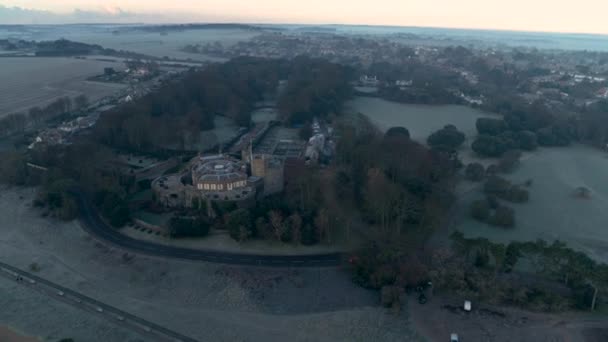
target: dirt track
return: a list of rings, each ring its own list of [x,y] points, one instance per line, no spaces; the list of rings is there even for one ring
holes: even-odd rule
[[[457,333],[462,341],[474,341],[478,342],[489,341],[554,342],[591,342],[608,341],[608,317],[600,318],[586,314],[573,313],[555,314],[548,314],[534,313],[511,308],[499,308],[483,305],[477,308],[473,302],[473,312],[467,313],[462,310],[463,301],[452,298],[444,298],[436,296],[425,305],[420,305],[410,297],[408,304],[411,320],[415,330],[430,341],[448,341],[451,333]]]

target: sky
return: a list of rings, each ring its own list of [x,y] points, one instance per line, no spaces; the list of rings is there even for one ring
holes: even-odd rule
[[[5,0],[0,0],[0,4],[8,7],[17,6],[24,9],[52,11],[66,18],[76,10],[85,11],[92,17],[96,14],[105,19],[114,16],[141,22],[222,22],[327,24],[355,24],[489,29],[608,34],[608,0],[398,0],[173,0]]]

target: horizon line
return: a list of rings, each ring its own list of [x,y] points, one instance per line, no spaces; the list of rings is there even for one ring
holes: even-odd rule
[[[608,37],[608,33],[588,32],[560,31],[534,30],[518,29],[496,28],[460,27],[438,26],[401,25],[389,24],[369,24],[363,23],[359,24],[349,23],[324,23],[270,22],[249,22],[227,21],[199,21],[173,22],[171,21],[154,23],[142,21],[143,22],[82,22],[50,23],[34,24],[30,23],[12,24],[0,24],[0,27],[11,26],[54,26],[77,25],[139,25],[154,26],[173,25],[216,24],[262,26],[339,26],[347,27],[350,26],[356,27],[389,28],[438,29],[449,30],[502,32],[521,33],[558,34],[581,35],[590,35]]]

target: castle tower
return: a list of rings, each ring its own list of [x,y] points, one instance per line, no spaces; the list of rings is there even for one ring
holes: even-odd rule
[[[252,157],[251,164],[251,170],[252,176],[263,178],[265,178],[266,174],[266,159],[265,155],[255,155]]]
[[[284,164],[282,160],[277,158],[266,159],[264,174],[265,172],[264,183],[264,194],[269,195],[282,192],[284,188]]]

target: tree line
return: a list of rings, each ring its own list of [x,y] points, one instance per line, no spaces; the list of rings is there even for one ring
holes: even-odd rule
[[[259,239],[299,245],[311,245],[319,243],[332,243],[340,232],[338,228],[342,222],[344,218],[336,214],[331,215],[325,206],[329,199],[322,192],[323,182],[315,169],[305,169],[287,184],[284,193],[273,195],[257,200],[253,207],[238,207],[234,202],[216,202],[211,204],[215,213],[215,218],[207,217],[207,202],[196,199],[193,202],[193,209],[181,216],[186,218],[193,217],[197,218],[192,229],[187,229],[186,232],[198,232],[200,236],[204,236],[209,231],[201,230],[205,225],[216,229],[227,230],[230,236],[236,241],[243,242],[254,239]],[[176,227],[174,237],[191,236],[186,233],[179,233],[185,230]],[[170,226],[173,232],[174,223],[179,221],[172,220]]]
[[[552,311],[573,308],[592,310],[607,303],[608,287],[608,265],[596,262],[585,254],[567,247],[563,242],[557,241],[550,243],[540,240],[532,242],[512,242],[508,244],[493,243],[484,238],[466,239],[462,233],[457,232],[452,235],[455,254],[435,255],[437,268],[432,274],[434,284],[439,288],[469,296],[501,303],[527,307],[532,309]],[[543,279],[552,281],[563,286],[563,291],[557,292],[559,288],[541,286]],[[532,278],[533,281],[504,282],[511,274],[523,278]]]
[[[81,110],[87,106],[89,101],[86,95],[82,94],[74,98],[64,97],[59,98],[44,107],[33,107],[28,110],[28,112],[10,114],[0,119],[0,136],[4,136],[10,134],[22,132],[32,124],[38,124],[72,112],[72,111]]]
[[[365,239],[361,246],[350,259],[354,281],[362,286],[377,289],[399,289],[416,287],[428,279],[428,268],[424,258],[424,245],[437,226],[441,223],[453,199],[454,176],[459,164],[450,153],[441,148],[431,149],[411,140],[407,129],[400,127],[391,128],[384,134],[380,133],[362,117],[362,122],[355,126],[342,127],[337,156],[338,170],[335,186],[343,205],[350,207],[352,215],[360,217],[366,225],[361,232]],[[449,127],[431,139],[440,146],[460,143],[460,134],[454,134],[454,127]]]

